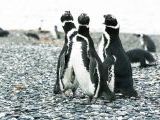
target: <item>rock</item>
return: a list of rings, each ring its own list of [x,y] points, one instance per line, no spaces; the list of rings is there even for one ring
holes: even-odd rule
[[[9,120],[18,120],[16,118],[12,118]]]
[[[0,114],[0,118],[4,117],[6,114],[6,112],[1,112]]]
[[[16,33],[11,33],[8,37],[8,39],[4,38],[6,41],[2,42],[0,37],[0,119],[5,120],[20,120],[45,119],[43,120],[54,119],[56,120],[63,119],[114,119],[112,120],[118,119],[120,120],[127,119],[131,120],[140,119],[154,120],[159,119],[160,115],[159,108],[160,97],[159,96],[159,82],[156,76],[160,76],[160,64],[154,67],[144,68],[146,69],[140,69],[136,67],[133,68],[133,77],[135,81],[134,85],[139,94],[140,98],[124,98],[120,95],[116,94],[117,99],[110,103],[107,101],[102,99],[98,99],[96,103],[92,104],[86,104],[88,98],[79,88],[76,92],[76,97],[74,98],[60,94],[54,95],[53,90],[56,78],[56,69],[58,56],[60,52],[61,48],[53,45],[32,45],[33,41],[28,40],[24,34],[25,33],[17,33],[16,41],[13,37]],[[158,61],[160,57],[160,53],[157,53]],[[85,97],[81,97],[83,94]]]
[[[31,116],[26,115],[22,115],[18,118],[21,120],[33,120],[35,119]]]

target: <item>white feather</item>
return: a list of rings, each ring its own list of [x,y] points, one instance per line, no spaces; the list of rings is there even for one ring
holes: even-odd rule
[[[77,86],[77,84],[78,84],[76,79],[75,78],[74,83],[72,83],[73,77],[72,79],[73,71],[73,67],[71,61],[69,61],[68,64],[68,68],[65,70],[63,79],[59,81],[60,87],[60,88],[63,92],[65,89],[72,89],[72,88]],[[67,42],[68,48],[71,41],[70,40],[70,36],[77,30],[74,28],[70,30],[67,34],[68,44]],[[68,22],[73,22],[71,21],[65,21],[65,23]],[[58,71],[61,71],[61,67],[60,70]],[[63,87],[64,84],[64,89]]]
[[[88,95],[90,96],[94,95],[95,88],[94,85],[91,80],[90,75],[90,74],[86,69],[83,62],[82,55],[82,48],[81,50],[82,45],[81,42],[76,41],[76,36],[73,41],[74,41],[73,44],[73,46],[71,54],[71,62],[73,65],[74,70],[76,77],[77,80],[79,84],[81,89]],[[83,37],[85,36],[77,35],[85,39],[85,40],[88,38]]]
[[[105,52],[105,54],[107,58],[107,55],[106,52],[104,50],[106,50],[109,47],[110,44],[110,37],[109,34],[107,32],[103,32],[103,34],[101,39],[99,45],[98,45],[98,54],[102,62],[104,61],[104,56],[103,56],[103,53]],[[104,36],[106,37],[107,40],[107,44],[105,45]],[[103,36],[103,35],[105,35]]]
[[[146,58],[145,60],[146,64],[149,64],[150,63]]]
[[[114,65],[111,66],[111,71],[110,76],[111,74],[111,78],[110,82],[107,82],[108,84],[109,89],[113,92],[114,92],[115,82],[115,78],[114,69]]]
[[[84,26],[88,28],[89,28],[89,25],[85,25],[79,24],[79,26]]]
[[[103,54],[104,44],[104,38],[102,34],[102,36],[98,46],[98,50],[97,51],[100,58],[103,63],[104,60]]]
[[[102,33],[104,34],[107,40],[107,43],[105,47],[104,48],[105,50],[109,47],[110,43],[110,37],[108,33],[106,32]]]
[[[71,42],[70,38],[72,34],[76,31],[78,30],[75,28],[71,29],[69,32],[68,30],[67,37],[68,41],[67,45],[69,48],[69,45]],[[68,51],[67,52],[68,54]]]
[[[140,34],[140,38],[139,38],[141,45],[144,45],[143,34]]]
[[[105,25],[105,26],[110,28],[117,29],[120,27],[119,23],[118,22],[116,26]]]
[[[75,28],[71,29],[69,32],[68,30],[67,36],[68,40],[70,40],[70,36],[76,31],[78,30]]]
[[[114,56],[113,54],[114,61],[115,63],[117,59],[115,55]]]
[[[115,67],[113,64],[111,67],[111,71],[110,76],[111,74],[111,79],[109,83],[108,81],[108,86],[111,91],[114,92],[115,84],[115,71],[114,73],[115,69],[114,71]],[[113,55],[114,59],[114,62],[116,62],[116,58],[117,60],[116,56]]]
[[[73,86],[72,82],[71,84],[72,77],[72,73],[73,71],[71,66],[67,66],[69,67],[65,70],[64,76],[62,80],[63,84],[64,84],[64,88],[61,88],[61,84],[60,83],[60,87],[62,91],[65,89],[71,89]]]
[[[66,23],[69,22],[73,23],[73,20],[67,20],[62,22],[62,26],[65,26]]]
[[[144,47],[144,50],[148,51],[146,50],[148,50],[146,44]]]
[[[88,39],[80,34],[78,34],[76,35],[84,39],[87,43],[87,52],[89,49],[88,45],[89,45]]]

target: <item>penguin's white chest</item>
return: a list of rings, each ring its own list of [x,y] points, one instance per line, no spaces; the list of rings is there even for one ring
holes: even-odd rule
[[[111,65],[110,69],[107,71],[109,72],[108,77],[109,82],[107,82],[108,84],[109,89],[113,92],[114,92],[115,82],[115,78],[114,67],[115,69],[114,65]]]
[[[91,81],[90,73],[87,71],[85,66],[84,65],[82,55],[82,46],[81,42],[77,42],[77,41],[73,43],[73,47],[71,55],[71,63],[73,64],[73,68],[76,76],[76,78],[79,83],[80,87],[86,94],[90,95],[94,95],[95,88],[93,83]]]
[[[144,41],[142,37],[140,37],[140,43],[143,47],[144,44]]]
[[[103,41],[104,37],[102,37],[102,39],[99,44],[97,50],[99,56],[102,62],[104,61],[103,53],[104,45],[104,39]]]

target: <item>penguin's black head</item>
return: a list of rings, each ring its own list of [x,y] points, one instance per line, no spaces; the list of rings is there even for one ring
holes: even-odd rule
[[[140,34],[133,34],[134,36],[139,37],[142,35]]]
[[[84,13],[82,13],[78,18],[78,23],[82,25],[88,25],[90,21],[90,19],[88,15]]]
[[[67,21],[71,21],[69,20],[73,21],[73,17],[70,12],[71,11],[65,11],[64,15],[63,13],[62,15],[60,19],[61,19],[61,22]]]
[[[117,19],[112,15],[110,14],[106,14],[108,15],[104,15],[105,20],[103,24],[107,25],[105,26],[110,26],[114,27],[118,25]]]

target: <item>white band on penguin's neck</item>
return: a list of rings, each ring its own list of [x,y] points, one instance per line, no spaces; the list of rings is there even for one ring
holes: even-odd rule
[[[62,22],[62,26],[63,26],[67,23],[69,23],[67,22],[73,23],[73,20],[67,20],[69,21],[64,21]]]
[[[115,63],[117,59],[115,55],[114,56],[113,54],[114,61]]]
[[[79,26],[84,26],[88,28],[89,28],[89,25],[85,25],[79,24]]]
[[[140,36],[142,39],[144,35],[141,33]]]
[[[87,41],[88,41],[87,37],[84,36],[80,34],[78,34],[76,35],[82,38]]]
[[[106,43],[105,49],[107,49],[109,47],[110,43],[110,38],[109,34],[105,31],[103,33],[107,40],[107,45]]]
[[[69,31],[68,30],[67,37],[69,37],[76,31],[78,30],[75,28],[74,28],[72,29]]]
[[[115,26],[105,25],[105,26],[110,28],[117,29],[120,27],[119,23]]]

